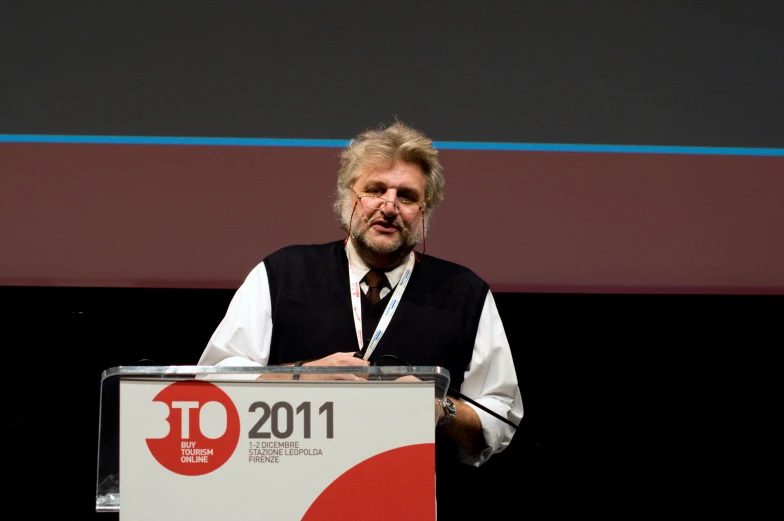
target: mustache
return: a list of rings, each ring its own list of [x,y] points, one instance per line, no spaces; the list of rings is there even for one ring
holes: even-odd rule
[[[403,226],[398,216],[388,219],[383,217],[376,219],[371,220],[367,219],[368,226],[372,226],[376,224],[382,224],[386,226],[391,226],[399,230],[403,230]]]

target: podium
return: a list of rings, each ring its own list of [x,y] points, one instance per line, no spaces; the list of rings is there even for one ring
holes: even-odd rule
[[[447,369],[429,366],[319,367],[122,366],[104,370],[101,380],[96,501],[96,512],[119,512],[120,521],[186,519],[190,521],[263,519],[316,521],[329,520],[435,520],[435,439],[436,405],[445,398],[451,380]]]

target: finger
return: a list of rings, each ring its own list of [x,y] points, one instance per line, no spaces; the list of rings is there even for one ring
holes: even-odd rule
[[[322,375],[324,378],[333,380],[354,381],[360,381],[360,380],[364,381],[364,379],[357,375],[351,374],[335,374],[333,375]]]
[[[350,381],[354,381],[358,379],[358,376],[353,374],[347,373],[338,373],[336,374],[306,374],[301,375],[300,380],[333,380]]]
[[[349,358],[341,359],[337,361],[336,365],[357,366],[363,367],[369,365],[368,361],[361,359],[351,357]]]

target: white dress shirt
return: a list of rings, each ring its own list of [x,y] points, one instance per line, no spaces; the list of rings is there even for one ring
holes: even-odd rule
[[[235,294],[223,319],[213,334],[201,356],[198,365],[242,366],[265,366],[269,361],[272,332],[271,301],[266,269],[263,262],[253,269]],[[523,406],[510,348],[492,293],[488,291],[478,325],[471,362],[459,392],[518,425],[523,415]],[[461,453],[460,458],[463,463],[479,466],[491,456],[507,447],[513,437],[515,429],[484,411],[467,402],[475,410],[480,418],[487,447],[479,453]],[[362,278],[370,269],[356,252],[349,240],[347,250],[352,268]],[[386,274],[390,284],[380,291],[383,299],[397,285],[405,269],[405,262]],[[368,290],[364,280],[360,285],[364,293]]]

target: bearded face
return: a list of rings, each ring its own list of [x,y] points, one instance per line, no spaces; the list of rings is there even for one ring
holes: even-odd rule
[[[358,249],[382,256],[399,255],[407,255],[423,238],[423,216],[418,204],[424,201],[425,187],[424,175],[418,166],[398,161],[390,168],[365,171],[353,182],[352,189],[345,192],[342,208],[341,219],[342,223],[350,232]]]

